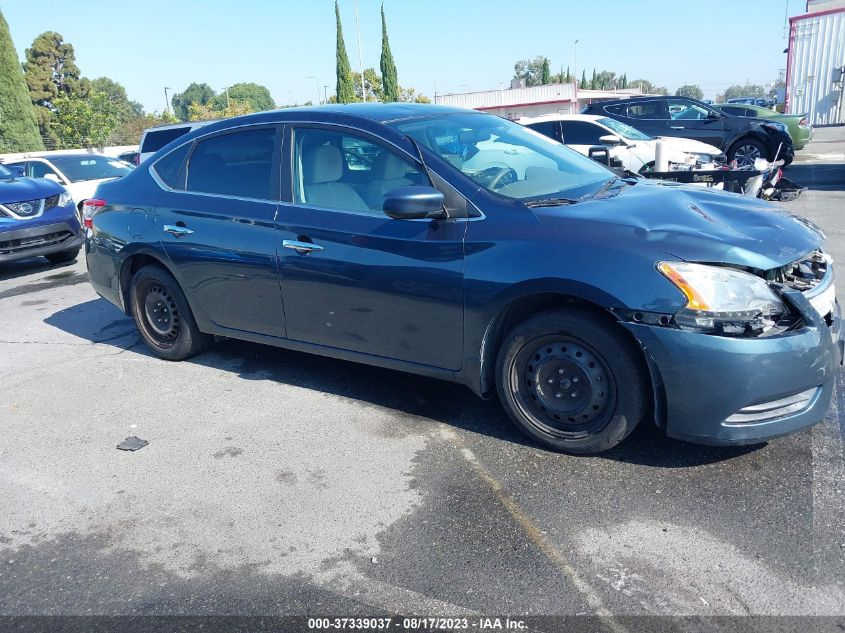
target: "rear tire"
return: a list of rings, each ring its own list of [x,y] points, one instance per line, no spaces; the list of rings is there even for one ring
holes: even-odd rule
[[[200,331],[193,316],[187,301],[177,281],[168,272],[157,266],[143,266],[133,276],[130,288],[130,301],[131,311],[137,327],[145,343],[158,356],[167,360],[181,360],[201,352],[212,343],[214,337]]]
[[[51,263],[57,264],[58,263],[64,263],[72,261],[76,259],[80,251],[80,247],[77,248],[45,255],[45,258]]]
[[[649,381],[647,368],[634,344],[614,324],[599,317],[593,312],[581,309],[560,309],[542,312],[517,325],[505,339],[499,351],[497,366],[497,387],[502,404],[516,426],[529,437],[553,450],[578,454],[596,454],[616,446],[630,434],[646,413],[648,406]]]

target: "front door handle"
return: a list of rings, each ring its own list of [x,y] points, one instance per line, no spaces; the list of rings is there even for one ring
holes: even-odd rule
[[[680,130],[685,129],[684,126],[670,126],[670,129],[676,130]]]
[[[193,234],[194,231],[183,226],[173,225],[164,225],[163,231],[171,234],[178,238]]]
[[[313,251],[322,251],[323,247],[313,243],[294,240],[283,240],[282,245],[285,248],[296,250],[300,254],[307,254]]]

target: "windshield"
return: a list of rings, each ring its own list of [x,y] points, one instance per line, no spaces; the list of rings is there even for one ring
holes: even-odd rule
[[[9,179],[14,177],[15,175],[8,169],[2,165],[0,165],[0,179]]]
[[[477,113],[468,113],[401,121],[395,124],[397,128],[440,156],[487,190],[506,197],[523,201],[553,195],[608,180],[613,174],[600,165],[555,141],[520,125],[492,115]]]
[[[70,156],[54,157],[49,160],[72,182],[121,177],[132,171],[132,167],[120,160],[103,156],[95,156],[88,154],[81,154],[77,156]]]
[[[624,138],[631,140],[637,140],[646,141],[653,140],[651,137],[640,131],[626,124],[611,118],[601,118],[596,122],[610,129]]]

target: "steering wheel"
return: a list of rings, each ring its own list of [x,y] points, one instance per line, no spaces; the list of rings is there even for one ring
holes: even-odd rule
[[[494,167],[489,170],[498,169],[498,171],[492,177],[487,185],[489,189],[495,189],[506,184],[518,181],[518,173],[512,168],[508,167],[496,168]],[[506,176],[511,176],[511,179],[507,182],[502,183]]]

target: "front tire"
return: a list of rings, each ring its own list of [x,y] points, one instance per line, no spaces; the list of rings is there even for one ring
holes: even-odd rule
[[[739,168],[747,165],[753,166],[755,158],[761,158],[768,159],[768,151],[762,143],[752,138],[743,138],[736,142],[730,149],[727,156],[729,161],[736,160]]]
[[[44,255],[49,262],[54,264],[65,263],[75,260],[78,256],[80,249],[78,246],[77,248]]]
[[[644,416],[648,407],[648,371],[636,347],[612,322],[584,309],[546,310],[517,325],[506,338],[499,352],[497,367],[497,387],[502,404],[516,426],[531,438],[554,450],[578,454],[596,454],[614,447],[629,435]]]
[[[199,353],[211,344],[213,337],[200,331],[193,316],[187,301],[176,280],[166,271],[156,266],[144,266],[134,274],[130,288],[130,306],[135,323],[145,343],[158,356],[167,360],[180,360]]]

